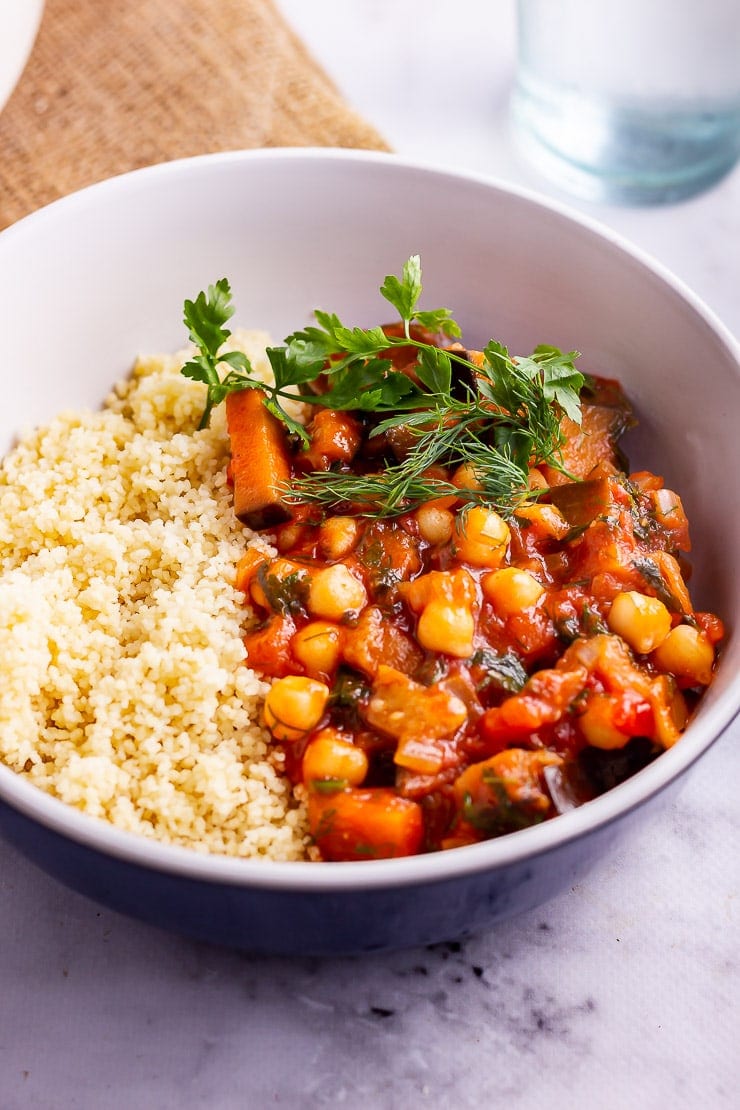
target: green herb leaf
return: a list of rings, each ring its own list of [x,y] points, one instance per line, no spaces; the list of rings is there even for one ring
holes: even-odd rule
[[[463,334],[460,326],[452,317],[450,310],[445,308],[429,311],[416,311],[414,319],[429,331],[433,333],[441,333],[451,338],[458,338]]]
[[[344,779],[330,779],[313,779],[310,783],[310,789],[315,792],[324,795],[331,795],[345,790],[349,785],[348,780]]]
[[[234,310],[231,304],[231,292],[228,280],[223,278],[208,287],[207,293],[201,291],[194,301],[185,300],[184,305],[184,322],[188,328],[190,340],[198,347],[205,356],[215,357],[219,349],[232,333],[222,325],[233,315]]]
[[[425,348],[420,351],[419,361],[416,368],[416,372],[419,379],[431,393],[439,394],[444,396],[450,394],[452,375],[452,366],[449,354],[441,348]]]
[[[663,576],[657,563],[648,556],[635,558],[631,564],[654,591],[657,598],[662,601],[670,612],[683,613],[682,605],[670,589]]]
[[[199,425],[199,429],[207,428],[213,407],[222,402],[229,393],[262,384],[248,376],[252,373],[251,363],[243,352],[228,352],[220,357],[218,351],[232,333],[223,325],[233,314],[230,285],[227,279],[220,279],[205,292],[201,291],[194,301],[186,300],[184,304],[184,319],[191,342],[199,349],[199,353],[182,367],[181,373],[189,379],[202,382],[207,386],[206,403]],[[222,381],[218,369],[219,362],[232,367]]]
[[[519,656],[512,651],[508,651],[502,654],[497,653],[490,649],[481,649],[474,654],[471,661],[472,665],[480,667],[485,673],[480,685],[484,688],[492,685],[509,693],[518,693],[524,686],[528,679],[528,675]]]
[[[413,318],[422,290],[420,256],[414,255],[409,258],[404,266],[401,280],[392,275],[387,275],[380,290],[382,295],[398,312],[403,321],[408,322]]]

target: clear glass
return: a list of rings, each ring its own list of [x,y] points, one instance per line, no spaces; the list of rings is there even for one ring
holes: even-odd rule
[[[674,201],[702,191],[729,171],[740,156],[740,0],[518,0],[518,66],[511,110],[521,147],[540,169],[567,190],[593,200],[640,204]]]

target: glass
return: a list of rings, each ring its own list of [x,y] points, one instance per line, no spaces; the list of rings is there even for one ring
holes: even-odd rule
[[[593,200],[629,203],[657,203],[678,200],[703,190],[727,173],[740,156],[740,0],[518,0],[518,70],[512,101],[512,113],[521,147],[545,174],[572,192]]]

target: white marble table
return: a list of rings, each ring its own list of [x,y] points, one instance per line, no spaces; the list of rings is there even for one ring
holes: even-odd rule
[[[0,844],[0,1109],[82,1110],[298,1107],[480,1107],[675,1110],[740,1106],[738,928],[740,727],[734,726],[691,773],[681,794],[583,883],[544,907],[466,943],[360,959],[314,960],[254,959],[174,938],[107,912],[57,885]],[[282,0],[282,7],[350,100],[402,154],[501,177],[557,195],[517,157],[506,124],[506,96],[513,63],[513,22],[509,3],[480,0],[353,0]],[[690,284],[736,332],[740,332],[740,170],[709,193],[675,208],[634,210],[579,205],[652,253]]]

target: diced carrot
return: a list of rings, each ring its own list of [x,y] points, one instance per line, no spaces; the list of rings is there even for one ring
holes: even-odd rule
[[[411,674],[422,662],[423,654],[412,637],[388,619],[379,606],[368,606],[361,612],[356,626],[346,629],[342,653],[344,660],[352,667],[373,678],[382,663],[406,674]]]
[[[271,677],[282,677],[296,673],[296,667],[289,650],[291,641],[295,633],[295,622],[289,616],[275,615],[265,624],[248,633],[244,639],[248,663],[251,668]]]
[[[267,561],[267,557],[263,552],[248,548],[238,561],[235,576],[235,587],[240,591],[246,594],[249,590],[251,582],[259,567]]]
[[[284,521],[290,516],[281,487],[287,486],[290,478],[290,464],[285,433],[281,423],[268,411],[263,402],[264,396],[260,390],[249,389],[229,394],[226,399],[227,423],[231,444],[231,468],[234,486],[234,508],[236,516],[249,527],[259,529]]]
[[[330,793],[309,793],[308,810],[310,831],[325,861],[364,860],[370,858],[391,858],[416,854],[421,848],[424,830],[422,810],[419,804],[409,799],[400,797],[390,788],[350,788]]]

